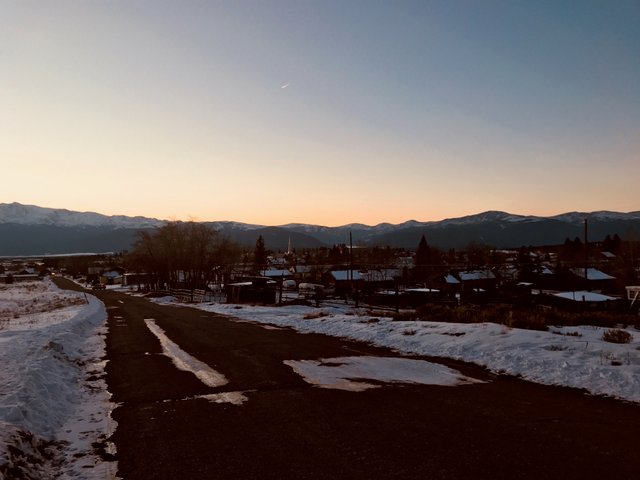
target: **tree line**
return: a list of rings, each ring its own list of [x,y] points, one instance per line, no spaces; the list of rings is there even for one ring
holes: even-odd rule
[[[151,287],[156,288],[178,287],[189,289],[203,289],[214,279],[227,279],[232,265],[237,261],[241,254],[239,246],[206,225],[194,222],[171,222],[152,231],[140,231],[129,257],[130,265],[149,274]]]

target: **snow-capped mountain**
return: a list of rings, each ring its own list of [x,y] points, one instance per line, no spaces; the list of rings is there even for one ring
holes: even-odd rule
[[[151,228],[163,225],[165,221],[138,216],[134,217],[122,216],[108,216],[92,212],[78,212],[61,209],[46,208],[32,205],[23,205],[15,202],[8,204],[0,204],[0,223],[24,225],[45,225],[63,227],[78,227],[82,226],[97,227],[128,228]]]
[[[290,245],[295,249],[311,248],[349,243],[351,237],[355,244],[415,248],[423,234],[431,245],[446,248],[463,248],[473,243],[505,248],[560,244],[567,238],[583,237],[585,217],[589,219],[589,240],[594,241],[602,240],[607,235],[617,234],[622,238],[640,235],[640,211],[626,213],[602,211],[586,213],[582,212],[571,212],[549,217],[525,216],[499,211],[488,211],[473,215],[436,221],[423,222],[412,220],[398,224],[383,223],[372,226],[356,223],[335,227],[295,223],[278,226],[267,226],[228,221],[204,222],[225,236],[249,248],[254,245],[258,236],[263,236],[267,249],[284,250]],[[13,255],[55,253],[68,253],[80,251],[118,251],[131,248],[139,230],[161,226],[166,221],[142,217],[108,216],[90,212],[77,212],[12,203],[0,205],[0,255]]]
[[[598,211],[594,212],[570,212],[550,217],[549,218],[572,224],[583,223],[586,218],[589,221],[597,220],[600,221],[613,221],[636,220],[640,220],[640,211],[625,213],[606,211]]]
[[[487,211],[482,213],[456,218],[449,218],[437,223],[439,227],[442,227],[456,225],[460,226],[477,224],[491,222],[504,222],[508,223],[525,222],[534,222],[543,220],[543,217],[529,216],[516,215],[500,211]]]

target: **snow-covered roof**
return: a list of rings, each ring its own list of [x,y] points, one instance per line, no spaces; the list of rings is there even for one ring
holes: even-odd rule
[[[307,265],[297,265],[291,268],[292,271],[296,273],[309,273],[312,271],[312,267]]]
[[[460,282],[457,278],[450,274],[447,274],[445,277],[445,283],[450,284],[459,284]]]
[[[458,275],[462,281],[485,280],[490,279],[494,279],[496,278],[492,271],[488,270],[477,270],[473,271],[460,272]]]
[[[439,289],[425,288],[407,288],[405,291],[409,293],[439,293]]]
[[[285,258],[281,257],[269,257],[269,260],[270,264],[275,265],[285,265],[287,264],[287,260]]]
[[[363,278],[368,281],[378,281],[393,280],[397,276],[401,276],[401,270],[397,269],[382,269],[378,270],[370,270],[365,273],[362,273]]]
[[[608,251],[604,251],[600,253],[607,258],[614,258],[617,256],[613,253]]]
[[[333,277],[336,281],[349,281],[350,279],[357,280],[363,280],[363,278],[359,271],[355,270],[342,270],[338,271],[334,271],[330,272]],[[351,271],[353,276],[351,276]]]
[[[616,278],[601,271],[594,268],[587,268],[587,280],[593,280],[591,281],[602,280],[611,280]],[[576,268],[571,270],[575,275],[579,277],[584,278],[584,268]]]
[[[290,271],[286,269],[269,269],[262,272],[262,276],[273,278],[274,277],[286,277],[291,275]]]
[[[119,272],[114,270],[110,271],[107,271],[103,272],[101,276],[108,278],[117,278],[122,276],[123,275]]]
[[[553,294],[554,296],[565,299],[580,302],[600,302],[614,300],[617,298],[593,292],[585,291],[570,291],[568,292],[560,292]]]

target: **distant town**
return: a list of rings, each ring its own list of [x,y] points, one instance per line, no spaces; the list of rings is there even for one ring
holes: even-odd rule
[[[245,303],[276,305],[297,303],[321,306],[324,302],[342,302],[390,310],[399,315],[457,322],[476,319],[480,309],[484,319],[526,328],[546,329],[549,324],[568,324],[580,322],[607,326],[623,323],[637,324],[640,305],[640,241],[623,241],[618,234],[607,235],[603,241],[590,242],[577,237],[558,245],[502,249],[479,245],[444,250],[431,245],[424,235],[413,249],[357,246],[343,242],[329,247],[275,250],[266,248],[264,238],[259,235],[253,248],[248,249],[221,236],[214,230],[202,224],[175,222],[140,234],[133,249],[121,253],[4,258],[0,266],[0,282],[9,283],[36,279],[48,275],[66,275],[93,289],[123,288],[151,295],[171,294],[187,301]]]

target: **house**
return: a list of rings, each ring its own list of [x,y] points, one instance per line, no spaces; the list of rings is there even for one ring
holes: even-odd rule
[[[292,273],[294,279],[300,282],[303,282],[312,279],[313,273],[313,267],[306,265],[297,265],[290,268],[290,272]]]
[[[431,302],[429,301],[439,300],[441,299],[440,294],[441,293],[439,289],[429,288],[407,288],[404,292],[406,297],[405,301],[407,306],[416,307]]]
[[[396,279],[402,276],[402,269],[371,269],[360,273],[368,290],[373,291],[380,289],[390,289],[395,287]]]
[[[589,290],[595,290],[604,291],[613,289],[615,287],[614,282],[616,279],[612,276],[605,273],[595,268],[590,267],[586,269],[586,276],[584,268],[574,268],[570,270],[574,277],[574,288],[583,288]]]
[[[492,290],[496,287],[498,280],[494,273],[488,269],[478,270],[462,271],[458,273],[458,277],[462,285],[462,290],[467,291]]]
[[[151,275],[147,273],[124,273],[122,277],[122,286],[134,286],[149,285],[151,282]]]
[[[109,285],[122,284],[123,278],[123,269],[112,269],[104,271],[100,274],[100,283],[105,285]]]
[[[273,280],[280,281],[293,278],[293,275],[291,271],[287,269],[282,269],[270,268],[260,272],[262,276]]]
[[[630,307],[633,309],[635,303],[637,309],[640,311],[639,307],[640,303],[640,286],[627,286],[625,287],[627,294],[627,298],[630,302]]]
[[[336,270],[328,272],[325,276],[325,282],[335,288],[335,294],[341,296],[350,294],[353,288],[361,289],[364,278],[358,270]]]
[[[548,296],[552,299],[551,303],[557,306],[567,308],[573,310],[582,310],[589,309],[606,310],[618,307],[621,301],[619,298],[601,294],[596,292],[580,290],[568,291],[558,292]]]

